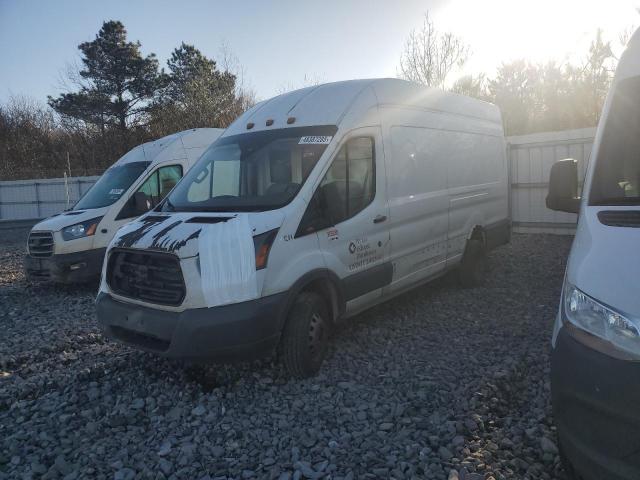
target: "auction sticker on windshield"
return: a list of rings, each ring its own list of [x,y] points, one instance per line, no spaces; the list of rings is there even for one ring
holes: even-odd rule
[[[299,145],[306,144],[312,144],[323,145],[328,144],[332,141],[332,136],[304,136],[300,138]]]

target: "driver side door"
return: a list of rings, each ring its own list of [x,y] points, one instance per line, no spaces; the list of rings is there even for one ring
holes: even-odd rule
[[[390,238],[386,194],[385,167],[379,128],[362,128],[350,132],[343,140],[316,190],[309,208],[319,207],[326,226],[317,230],[318,240],[327,268],[342,280],[347,304],[347,311],[351,312],[367,306],[381,296],[383,287],[391,282],[393,269],[389,259]]]

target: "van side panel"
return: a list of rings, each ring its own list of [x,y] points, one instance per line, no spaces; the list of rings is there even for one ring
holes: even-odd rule
[[[507,195],[506,156],[502,125],[492,121],[417,108],[387,105],[380,109],[384,135],[385,147],[389,153],[387,162],[391,239],[392,248],[391,255],[395,268],[391,291],[404,288],[427,277],[433,276],[448,267],[447,254],[452,258],[452,265],[459,261],[467,240],[476,225],[484,226],[508,219]]]
[[[449,191],[449,209],[448,264],[455,264],[461,259],[467,241],[475,226],[490,228],[504,221],[508,217],[506,174],[506,158],[503,138],[499,137],[465,132],[442,132],[442,140],[451,146],[447,163],[447,172]]]
[[[390,128],[388,133],[390,157],[387,163],[392,257],[395,267],[393,289],[402,287],[443,268],[446,262],[449,199],[446,187],[447,168],[442,159],[446,153],[443,149],[447,145],[441,143],[436,131],[421,127],[413,126],[395,125]]]

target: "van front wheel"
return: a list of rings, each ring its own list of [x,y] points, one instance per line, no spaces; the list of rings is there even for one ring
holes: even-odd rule
[[[465,250],[459,269],[459,279],[463,287],[476,287],[483,284],[486,275],[487,265],[486,250],[482,241],[477,239],[470,239],[467,243]]]
[[[301,378],[311,376],[317,373],[325,357],[327,349],[330,325],[329,317],[326,303],[320,295],[312,292],[303,292],[296,299],[289,313],[284,329],[281,344],[281,357],[287,372],[293,376]]]

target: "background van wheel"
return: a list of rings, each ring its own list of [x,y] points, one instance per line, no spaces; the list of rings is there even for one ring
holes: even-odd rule
[[[467,243],[463,257],[459,269],[459,278],[460,282],[463,287],[475,287],[483,284],[486,276],[487,264],[486,250],[482,241],[477,239],[470,239]]]
[[[310,292],[303,292],[296,299],[290,311],[285,325],[281,342],[281,358],[288,373],[299,378],[308,377],[317,373],[326,355],[330,326],[330,320],[326,303],[320,295]]]

